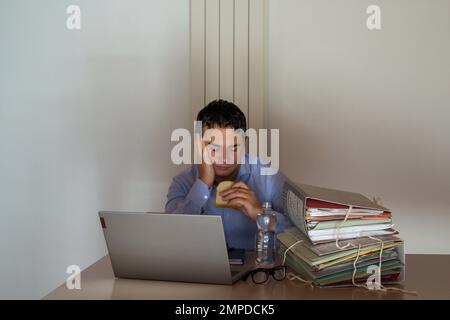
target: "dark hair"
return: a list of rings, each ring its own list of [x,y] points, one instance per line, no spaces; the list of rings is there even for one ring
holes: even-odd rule
[[[202,127],[207,126],[208,128],[212,128],[215,126],[222,128],[226,128],[241,129],[246,132],[246,119],[244,113],[233,103],[221,99],[212,101],[198,113],[197,121],[202,121]]]

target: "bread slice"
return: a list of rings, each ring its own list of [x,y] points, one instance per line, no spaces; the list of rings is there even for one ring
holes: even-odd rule
[[[216,207],[219,208],[231,208],[235,209],[238,207],[227,205],[227,202],[223,200],[219,194],[222,190],[223,191],[230,189],[231,187],[235,182],[233,181],[221,181],[217,187],[216,192]]]

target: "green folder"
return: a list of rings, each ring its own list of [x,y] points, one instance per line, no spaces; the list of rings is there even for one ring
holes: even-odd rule
[[[290,251],[311,266],[318,266],[325,263],[330,263],[333,261],[347,257],[347,256],[356,255],[358,249],[354,248],[347,249],[336,252],[331,254],[320,256],[311,251],[302,243],[298,243],[298,244],[291,248]],[[292,234],[285,232],[278,234],[278,240],[287,248],[289,247],[298,241]],[[367,252],[374,251],[374,252],[379,251],[380,245],[376,244],[377,245],[368,246],[361,249],[362,255],[365,255]],[[396,245],[400,245],[401,241],[395,244]],[[388,249],[387,245],[385,249]]]

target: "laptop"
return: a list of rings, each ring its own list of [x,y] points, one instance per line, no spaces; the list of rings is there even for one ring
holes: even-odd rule
[[[217,284],[232,284],[246,275],[250,270],[249,266],[230,267],[222,221],[220,216],[155,213],[147,213],[104,211],[100,211],[99,215],[114,273],[117,278],[159,280]]]

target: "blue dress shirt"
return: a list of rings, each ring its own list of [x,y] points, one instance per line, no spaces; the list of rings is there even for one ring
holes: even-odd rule
[[[198,165],[193,165],[188,169],[174,177],[168,191],[165,209],[166,213],[220,215],[222,219],[228,248],[242,248],[248,250],[255,250],[256,223],[249,218],[242,212],[228,208],[217,208],[215,204],[216,192],[216,186],[214,185],[210,188],[201,180],[198,177]],[[271,201],[277,220],[276,234],[288,228],[293,226],[288,217],[283,214],[282,197],[282,192],[285,176],[280,172],[274,175],[261,175],[261,169],[264,165],[260,164],[259,158],[256,164],[249,164],[249,155],[245,155],[245,163],[240,165],[236,181],[243,181],[255,192],[257,197],[260,202]]]

